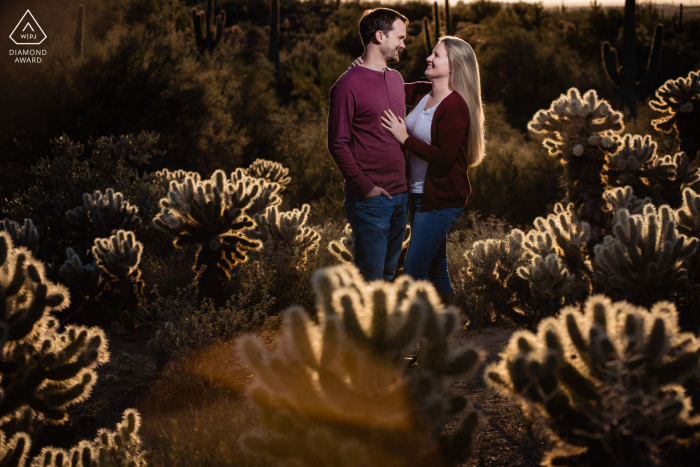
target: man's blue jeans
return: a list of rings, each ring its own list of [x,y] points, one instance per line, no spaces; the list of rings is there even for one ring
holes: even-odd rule
[[[366,281],[381,279],[392,280],[395,275],[401,250],[407,219],[408,193],[392,194],[391,201],[382,195],[371,197],[352,197],[346,196],[344,203],[346,216],[352,228],[354,239],[354,263],[359,269]]]
[[[430,280],[438,293],[446,293],[452,290],[447,268],[446,239],[447,233],[458,219],[465,207],[428,210],[422,210],[421,205],[423,198],[422,194],[411,193],[409,204],[409,223],[411,227],[411,237],[406,257],[404,263],[404,273],[409,275],[416,279]]]

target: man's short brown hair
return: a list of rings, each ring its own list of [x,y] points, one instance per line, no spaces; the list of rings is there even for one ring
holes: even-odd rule
[[[387,34],[392,30],[393,24],[397,19],[400,19],[407,25],[409,21],[406,17],[393,10],[385,8],[380,8],[371,10],[365,10],[360,21],[359,30],[362,41],[365,46],[371,42],[377,31],[381,30],[385,34]]]

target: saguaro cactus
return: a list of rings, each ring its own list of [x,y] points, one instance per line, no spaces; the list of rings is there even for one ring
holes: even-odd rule
[[[85,399],[89,394],[96,379],[95,367],[109,359],[105,335],[101,329],[67,326],[60,333],[58,320],[51,315],[69,306],[69,295],[65,287],[50,282],[45,277],[43,264],[35,260],[27,249],[14,246],[10,237],[5,231],[0,233],[0,326],[5,330],[0,346],[0,362],[2,369],[0,380],[0,423],[7,421],[23,411],[29,410],[45,421],[59,423],[66,421],[66,408]]]
[[[39,243],[39,234],[37,229],[32,220],[27,217],[22,225],[8,218],[4,218],[0,223],[0,232],[4,231],[9,234],[15,246],[21,246],[26,248],[34,254],[35,254],[38,249]]]
[[[427,17],[423,17],[423,31],[425,42],[426,52],[426,56],[431,56],[433,47],[431,43],[429,21]]]
[[[446,34],[450,35],[453,34],[452,20],[450,12],[450,7],[449,0],[445,0],[445,18],[446,30]]]
[[[94,238],[109,236],[117,230],[131,230],[137,228],[142,221],[138,214],[138,208],[128,202],[120,192],[116,192],[110,187],[104,194],[100,191],[95,191],[92,195],[88,193],[83,193],[83,205],[66,212],[65,222],[67,226],[76,232],[86,233]]]
[[[279,23],[280,19],[280,4],[279,0],[270,0],[270,25],[269,48],[269,59],[274,64],[276,73],[279,73],[280,55],[280,45],[279,47],[280,29]]]
[[[658,132],[669,133],[675,129],[680,143],[680,150],[685,153],[690,161],[694,161],[700,148],[700,70],[691,73],[686,77],[666,81],[656,92],[654,98],[649,104],[652,109],[665,115],[658,119],[652,121],[653,126]]]
[[[677,312],[673,304],[666,302],[656,303],[650,312],[624,302],[612,303],[608,298],[599,295],[587,299],[582,313],[575,307],[564,308],[557,318],[547,318],[541,322],[536,335],[528,331],[515,332],[500,362],[489,365],[485,370],[486,381],[504,395],[518,399],[526,410],[538,416],[557,437],[567,444],[566,448],[548,453],[542,465],[602,465],[631,466],[650,465],[651,458],[659,449],[700,438],[700,416],[691,416],[692,404],[680,384],[686,376],[700,369],[700,339],[690,333],[679,333]]]
[[[242,441],[246,448],[279,461],[304,465],[335,465],[381,466],[463,461],[470,454],[479,416],[470,410],[454,435],[441,437],[439,447],[429,448],[425,442],[430,435],[430,429],[449,416],[463,411],[467,401],[463,396],[450,392],[446,383],[447,378],[475,371],[481,358],[480,353],[469,346],[458,349],[452,348],[449,336],[456,330],[457,318],[454,308],[444,309],[430,283],[414,281],[404,276],[392,284],[380,281],[366,285],[354,266],[342,265],[317,271],[312,280],[316,295],[319,324],[314,324],[302,308],[288,309],[276,350],[269,356],[259,339],[247,335],[239,344],[241,353],[255,375],[249,394],[262,413],[268,437],[248,433]],[[421,339],[421,354],[415,368],[403,379],[404,358]]]
[[[621,66],[618,65],[618,58],[617,51],[606,40],[602,45],[602,53],[603,63],[608,77],[620,90],[620,105],[629,108],[632,115],[636,115],[636,105],[640,94],[649,94],[653,91],[656,78],[660,67],[664,28],[662,24],[656,25],[646,72],[642,80],[636,81],[637,73],[635,47],[636,22],[635,17],[635,0],[625,0],[625,7],[623,37],[622,60]]]
[[[614,111],[606,101],[598,98],[595,90],[590,90],[582,96],[576,88],[572,88],[553,102],[549,110],[539,110],[528,124],[528,129],[533,132],[555,136],[544,139],[543,143],[550,155],[557,158],[561,163],[566,165],[569,184],[568,197],[573,203],[579,220],[590,224],[590,243],[595,244],[602,240],[604,229],[611,216],[603,196],[605,185],[602,174],[607,154],[614,154],[619,146],[616,137],[624,129],[623,116],[620,112]]]
[[[77,8],[76,15],[76,20],[74,38],[74,53],[78,58],[82,58],[83,53],[84,31],[84,7],[81,3]]]
[[[433,5],[433,16],[435,40],[436,45],[439,40],[441,31],[440,30],[440,21],[439,10],[437,1],[435,1]]]
[[[208,181],[197,181],[190,176],[182,182],[171,181],[168,197],[160,200],[161,210],[153,222],[155,227],[169,234],[173,239],[174,245],[179,248],[189,244],[200,244],[193,270],[197,272],[196,280],[201,287],[203,281],[215,288],[224,280],[230,278],[230,268],[238,263],[248,261],[246,250],[258,250],[263,244],[259,241],[248,237],[245,232],[253,227],[254,223],[245,212],[259,193],[260,186],[256,184],[248,184],[244,179],[234,183],[228,179],[223,171],[217,170]],[[201,277],[203,265],[207,266],[206,278]]]
[[[684,23],[683,18],[683,6],[684,5],[680,4],[679,9],[679,13],[678,15],[674,15],[672,19],[675,32],[679,33],[683,33],[687,27],[687,23]],[[677,19],[678,17],[678,21],[676,21]]]
[[[653,204],[645,204],[642,215],[630,215],[626,209],[619,210],[616,214],[617,219],[613,229],[613,235],[606,236],[603,242],[595,247],[595,272],[600,282],[612,291],[624,291],[625,295],[638,304],[646,306],[659,299],[667,297],[671,291],[681,290],[690,286],[686,269],[688,260],[695,252],[698,246],[698,239],[685,236],[677,231],[675,212],[667,205],[662,206],[657,210]]]
[[[222,9],[214,18],[214,0],[206,0],[205,11],[199,11],[194,7],[190,11],[192,17],[193,31],[197,46],[201,55],[207,50],[212,53],[223,35],[223,31],[226,21],[226,12]]]

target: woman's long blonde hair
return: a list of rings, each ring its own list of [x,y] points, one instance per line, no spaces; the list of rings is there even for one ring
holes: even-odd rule
[[[485,143],[484,134],[485,130],[483,106],[481,96],[480,76],[478,64],[475,54],[471,46],[463,39],[453,36],[442,36],[438,43],[443,42],[446,48],[451,71],[449,83],[453,90],[460,94],[468,105],[470,116],[469,135],[467,156],[469,167],[474,167],[482,161],[485,155]]]

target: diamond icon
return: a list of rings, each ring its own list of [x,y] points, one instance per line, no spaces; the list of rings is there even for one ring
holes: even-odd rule
[[[45,40],[47,36],[29,10],[27,10],[9,37],[18,45],[39,45]]]

